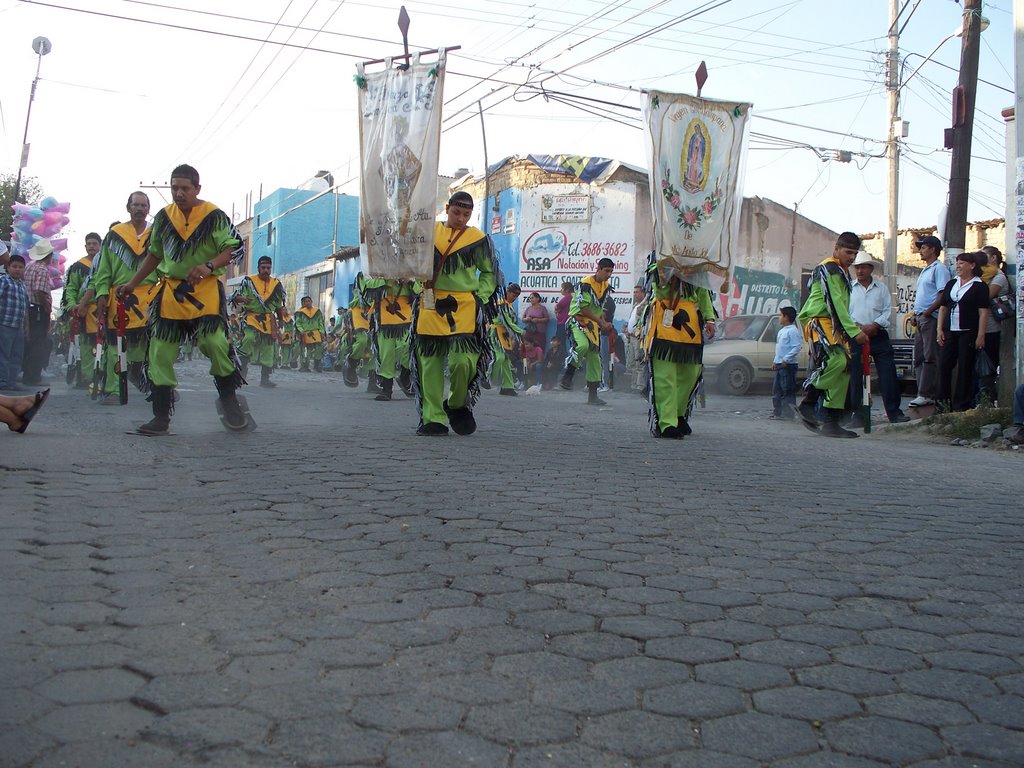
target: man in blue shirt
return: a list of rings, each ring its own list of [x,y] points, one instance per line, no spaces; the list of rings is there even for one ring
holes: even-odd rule
[[[775,373],[772,386],[773,413],[769,419],[795,418],[796,397],[796,375],[799,363],[798,359],[802,344],[801,334],[795,325],[796,310],[791,306],[781,308],[779,314],[780,328],[777,334],[775,355],[771,368]],[[784,411],[783,405],[789,406]]]
[[[888,420],[892,423],[906,422],[911,419],[900,410],[901,393],[894,360],[894,354],[888,331],[891,316],[892,300],[888,289],[873,277],[874,262],[871,256],[865,252],[860,252],[852,265],[857,279],[852,285],[850,301],[850,316],[868,337],[870,354],[874,360],[879,380],[879,386]],[[863,394],[863,375],[851,375],[849,393],[853,414],[847,427],[860,428],[865,427],[861,410]],[[860,370],[861,344],[851,341],[851,359],[855,370]]]
[[[910,324],[916,328],[914,339],[914,356],[918,395],[909,405],[915,407],[934,404],[938,382],[937,312],[941,302],[942,290],[951,278],[949,270],[939,259],[942,248],[941,240],[934,236],[927,236],[914,242],[921,257],[926,265],[918,277],[914,307],[914,315]]]
[[[28,293],[22,282],[22,278],[25,268],[24,258],[19,255],[11,255],[7,264],[7,273],[0,275],[0,390],[19,391],[25,389],[16,383],[21,371],[25,337],[25,321],[28,305]]]

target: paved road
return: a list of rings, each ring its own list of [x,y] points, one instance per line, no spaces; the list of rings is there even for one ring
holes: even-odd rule
[[[185,365],[173,437],[158,439],[124,434],[149,416],[139,397],[125,408],[103,408],[59,387],[27,437],[5,436],[3,446],[29,468],[3,469],[0,544],[0,766],[46,767],[434,766],[756,768],[1006,767],[1024,765],[1024,569],[1021,530],[1024,456],[946,446],[900,430],[843,442],[816,437],[794,424],[768,421],[765,398],[711,398],[684,442],[652,440],[646,433],[643,401],[613,394],[607,409],[585,407],[583,393],[507,398],[488,394],[478,408],[479,432],[471,438],[418,439],[412,402],[377,403],[332,375],[278,373],[278,390],[248,389],[261,429],[250,435],[227,435],[214,419],[212,382],[196,363]]]

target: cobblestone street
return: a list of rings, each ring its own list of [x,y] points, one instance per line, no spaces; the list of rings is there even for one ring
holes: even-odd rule
[[[228,435],[215,417],[213,383],[199,360],[179,366],[181,393],[168,438],[126,435],[150,413],[134,389],[128,407],[102,407],[56,382],[49,402],[26,436],[5,435],[0,562],[0,766],[103,768],[345,766],[672,768],[1008,768],[1024,765],[1024,515],[1024,455],[947,446],[915,431],[882,429],[854,441],[818,438],[794,422],[768,421],[769,398],[710,396],[683,442],[651,439],[641,398],[610,392],[606,409],[585,406],[586,391],[509,398],[485,391],[473,437],[417,438],[415,405],[401,395],[389,404],[341,385],[340,374],[275,373],[278,389],[245,388],[259,430]]]

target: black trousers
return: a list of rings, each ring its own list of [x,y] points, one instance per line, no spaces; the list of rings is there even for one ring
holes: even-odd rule
[[[27,316],[28,322],[28,337],[26,341],[22,367],[23,374],[22,379],[25,384],[33,385],[39,383],[42,371],[46,366],[49,357],[50,347],[49,337],[50,315],[50,308],[46,305],[29,305]]]
[[[939,347],[939,366],[938,399],[944,401],[950,401],[952,411],[963,411],[970,408],[974,397],[975,366],[977,330],[967,331],[947,331],[944,344]]]

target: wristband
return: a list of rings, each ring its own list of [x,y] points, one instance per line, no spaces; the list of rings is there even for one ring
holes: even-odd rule
[[[211,273],[215,270],[215,266],[213,265],[212,261],[206,261],[205,266],[209,269]]]

